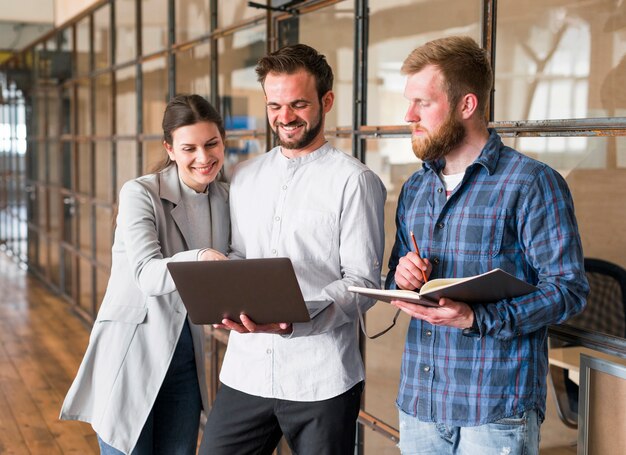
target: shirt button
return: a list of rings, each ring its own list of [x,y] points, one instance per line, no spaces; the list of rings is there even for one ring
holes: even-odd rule
[[[441,187],[437,189],[437,191],[438,193],[442,193],[443,191],[443,187],[442,189]]]
[[[275,221],[280,221],[280,217],[278,216],[276,216],[275,219]]]
[[[269,349],[269,347],[266,351],[267,354],[271,354],[272,353],[272,349]]]
[[[427,330],[425,333],[427,334],[425,335],[429,337],[432,336],[432,331],[430,330]]]
[[[275,255],[277,254],[277,250],[273,249],[272,248],[271,252],[274,256]]]
[[[434,257],[432,260],[433,263],[437,265],[438,264],[440,263],[440,259],[438,257]]]
[[[286,190],[287,189],[287,185],[283,185],[282,188],[282,190]]]
[[[439,229],[443,229],[445,225],[443,222],[441,222],[437,224],[437,228]]]
[[[430,366],[426,366],[422,369],[426,372],[429,372],[430,370]]]

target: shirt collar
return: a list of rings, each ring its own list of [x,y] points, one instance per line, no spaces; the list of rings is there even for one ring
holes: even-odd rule
[[[301,165],[307,164],[320,158],[328,153],[333,147],[326,141],[322,146],[315,150],[302,156],[294,158],[289,158],[282,154],[282,148],[278,146],[278,154],[282,157],[289,167],[297,167]]]
[[[490,176],[495,172],[500,156],[500,151],[503,145],[500,136],[496,133],[495,129],[489,128],[489,137],[483,149],[480,154],[476,159],[469,167],[477,165],[482,165],[487,171]],[[441,158],[437,160],[425,162],[423,164],[424,169],[439,173],[445,166],[445,158]]]

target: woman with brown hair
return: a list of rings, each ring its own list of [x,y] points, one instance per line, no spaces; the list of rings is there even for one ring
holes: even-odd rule
[[[102,454],[195,454],[201,410],[208,409],[203,347],[204,329],[191,323],[166,266],[169,261],[222,260],[228,247],[229,233],[228,186],[217,178],[223,165],[225,132],[221,116],[205,99],[197,95],[180,95],[170,101],[165,111],[162,125],[167,158],[158,171],[127,182],[121,189],[112,255],[111,274],[105,296],[94,324],[86,354],[62,407],[61,419],[89,421],[97,434]]]

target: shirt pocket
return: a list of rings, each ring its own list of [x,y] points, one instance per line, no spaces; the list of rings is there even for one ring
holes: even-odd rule
[[[482,207],[466,207],[462,210],[459,224],[456,229],[451,232],[456,247],[454,252],[468,259],[475,259],[494,258],[499,254],[502,248],[504,233],[507,220],[507,210],[502,208]]]
[[[337,241],[336,236],[336,218],[333,213],[310,210],[296,210],[293,214],[293,218],[288,235],[288,244],[286,245],[289,256],[292,260],[309,261],[327,261],[330,257],[334,247]]]

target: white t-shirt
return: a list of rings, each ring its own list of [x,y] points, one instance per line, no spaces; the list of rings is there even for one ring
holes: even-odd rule
[[[446,191],[446,197],[449,198],[455,189],[461,182],[465,173],[465,172],[454,174],[447,175],[440,172],[439,174],[444,184]]]

